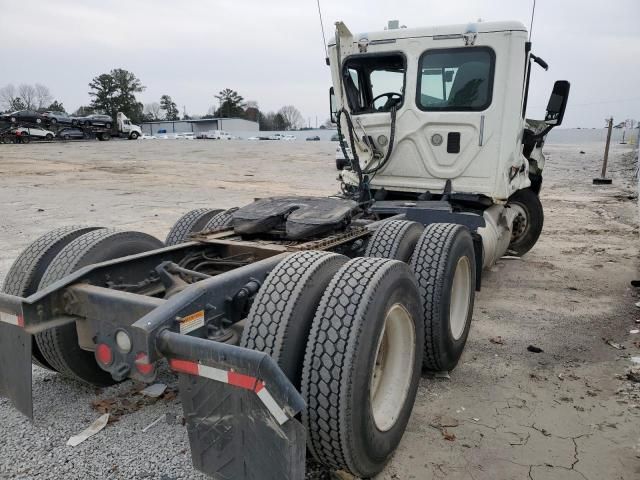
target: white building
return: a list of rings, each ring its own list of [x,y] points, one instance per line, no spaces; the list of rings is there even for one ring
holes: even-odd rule
[[[258,122],[248,120],[239,118],[210,118],[206,119],[183,120],[169,121],[165,120],[146,122],[142,122],[142,130],[144,134],[153,135],[160,133],[172,134],[177,133],[192,132],[196,133],[213,130],[223,130],[235,135],[240,136],[244,133],[249,133],[259,131],[259,126]]]

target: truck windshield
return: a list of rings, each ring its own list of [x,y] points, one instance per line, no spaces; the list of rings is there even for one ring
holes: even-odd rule
[[[491,49],[484,47],[437,50],[427,51],[421,56],[419,70],[417,103],[422,110],[441,110],[466,111],[485,110],[491,103],[493,80],[493,73],[494,55]]]
[[[343,74],[344,86],[349,106],[353,114],[379,112],[388,112],[393,107],[399,108],[403,104],[406,65],[404,55],[397,54],[370,54],[351,56],[345,61]]]

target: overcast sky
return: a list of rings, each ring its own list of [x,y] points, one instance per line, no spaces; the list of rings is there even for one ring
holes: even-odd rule
[[[88,82],[95,76],[120,66],[135,73],[147,88],[138,98],[144,103],[157,102],[162,94],[168,94],[190,114],[205,114],[214,101],[214,94],[226,87],[236,90],[248,100],[257,100],[262,111],[275,110],[288,103],[297,106],[304,118],[321,123],[328,117],[329,68],[325,66],[316,0],[136,0],[132,1],[24,0],[0,0],[0,30],[3,41],[0,85],[40,82],[48,86],[69,112],[89,103]],[[554,80],[569,79],[572,85],[565,126],[601,127],[607,114],[617,119],[640,118],[640,0],[538,0],[533,30],[533,51],[549,63],[549,72],[537,68],[533,74],[529,116],[541,117]],[[321,0],[327,38],[331,37],[335,20],[343,20],[353,32],[381,30],[389,19],[397,19],[409,27],[468,22],[478,20],[519,20],[529,26],[532,0]]]

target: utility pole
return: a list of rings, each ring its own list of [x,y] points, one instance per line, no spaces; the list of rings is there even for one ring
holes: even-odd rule
[[[605,148],[602,169],[600,178],[593,178],[593,184],[600,185],[608,185],[612,183],[612,181],[610,178],[606,178],[606,173],[608,161],[609,150],[612,130],[613,124],[613,119],[612,117],[607,120],[608,122],[608,128]]]

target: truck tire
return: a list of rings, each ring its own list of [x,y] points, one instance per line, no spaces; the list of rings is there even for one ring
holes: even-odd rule
[[[423,368],[433,371],[450,371],[455,368],[464,349],[469,331],[473,312],[476,284],[476,266],[473,242],[469,229],[461,225],[444,223],[434,223],[426,227],[411,257],[410,265],[416,277],[422,297],[425,338],[424,347]]]
[[[192,210],[180,217],[171,229],[168,234],[165,241],[165,246],[170,246],[186,242],[190,233],[201,231],[213,216],[224,211],[220,209],[215,209],[201,208]]]
[[[305,351],[310,328],[318,305],[326,287],[339,269],[349,259],[343,255],[319,251],[305,251],[293,254],[278,264],[270,273],[258,293],[251,307],[241,339],[240,346],[267,353],[274,359],[293,384],[299,390]]]
[[[39,287],[41,289],[85,266],[162,247],[162,242],[149,235],[138,232],[103,229],[89,232],[77,238],[61,250],[51,262],[42,276]],[[80,381],[98,386],[107,386],[115,383],[110,374],[99,367],[92,352],[80,349],[75,322],[44,331],[35,335],[36,341],[46,361],[61,374]]]
[[[221,212],[212,217],[203,229],[204,231],[224,228],[231,226],[232,222],[232,214],[237,210],[237,206],[233,208],[229,209]]]
[[[31,140],[31,137],[27,134],[22,133],[18,138],[20,139],[20,141],[19,143],[25,144],[29,144]]]
[[[91,231],[99,229],[100,227],[69,226],[56,229],[49,232],[38,238],[25,249],[15,260],[6,275],[2,289],[4,293],[22,297],[28,297],[37,291],[42,277],[49,264],[65,246],[80,236]],[[52,370],[54,369],[45,359],[40,351],[34,337],[32,344],[32,363],[38,366]]]
[[[521,256],[527,253],[536,243],[542,231],[544,219],[544,215],[543,208],[538,195],[531,188],[527,188],[518,191],[511,196],[507,202],[507,206],[515,210],[516,214],[513,224],[511,241],[507,250],[514,255]]]
[[[400,261],[376,258],[356,258],[346,263],[333,277],[323,296],[314,318],[307,344],[302,379],[302,395],[307,405],[301,418],[308,433],[308,448],[319,462],[332,469],[347,471],[358,477],[369,478],[381,471],[401,440],[411,413],[420,377],[423,343],[422,307],[416,281],[408,266]]]
[[[129,136],[129,139],[133,140],[137,140],[139,136],[140,135],[136,132],[131,132]]]
[[[368,240],[364,256],[394,259],[408,263],[416,245],[424,229],[423,225],[417,222],[402,220],[390,220],[383,223]]]

